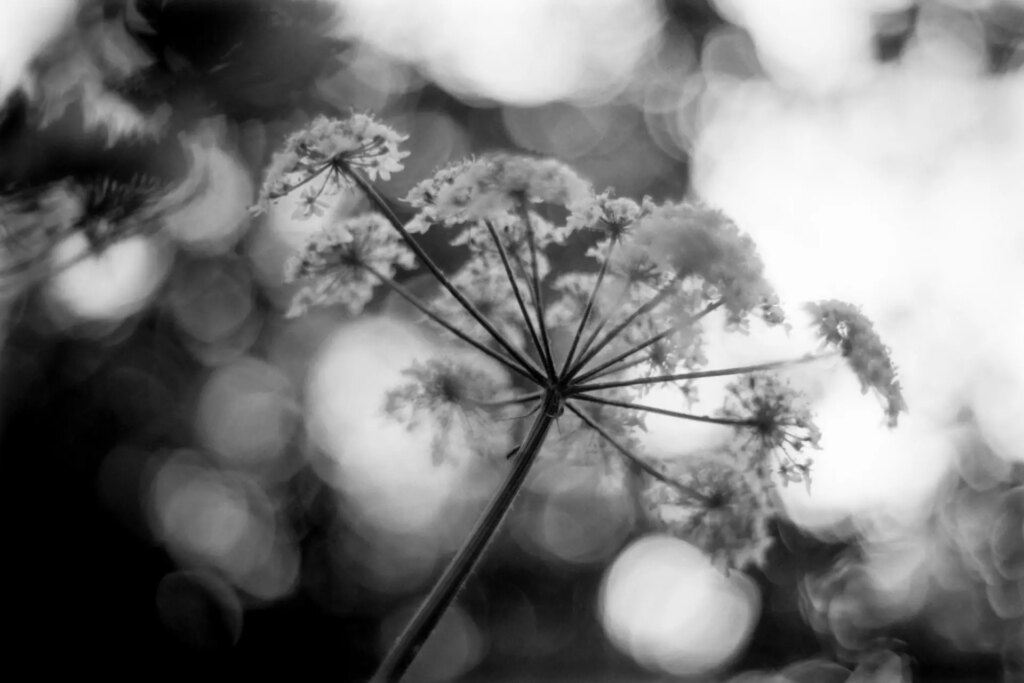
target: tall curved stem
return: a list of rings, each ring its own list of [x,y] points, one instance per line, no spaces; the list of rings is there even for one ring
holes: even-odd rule
[[[545,392],[542,405],[512,464],[510,471],[479,519],[467,540],[450,562],[398,639],[384,658],[373,678],[371,683],[398,683],[416,655],[456,596],[498,529],[524,482],[552,424],[556,418],[563,400],[556,392]]]

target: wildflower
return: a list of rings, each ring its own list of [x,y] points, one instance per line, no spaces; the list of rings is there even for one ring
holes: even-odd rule
[[[445,225],[494,219],[518,211],[520,202],[553,204],[568,207],[585,199],[590,193],[590,185],[565,164],[552,159],[536,159],[531,157],[502,154],[496,154],[479,158],[455,169],[436,186],[436,195],[431,195],[437,220]]]
[[[635,230],[636,244],[647,253],[652,260],[680,280],[695,277],[702,281],[705,295],[709,300],[721,299],[730,323],[738,324],[754,309],[776,301],[774,291],[765,279],[763,264],[750,237],[740,232],[737,226],[721,212],[698,203],[684,202],[653,207],[640,221]]]
[[[766,499],[746,475],[726,460],[712,457],[695,457],[663,464],[661,468],[669,480],[678,482],[679,486],[655,479],[645,490],[643,496],[644,507],[652,521],[674,535],[697,546],[726,568],[742,568],[748,564],[763,565],[766,553],[772,543],[768,528],[768,520],[773,511],[766,504]]]
[[[869,319],[854,305],[836,300],[809,303],[806,308],[812,315],[819,334],[824,344],[833,346],[839,349],[860,381],[863,394],[872,388],[884,401],[888,425],[895,428],[900,412],[906,412],[907,408],[895,367],[891,360],[889,348],[883,344]]]
[[[435,428],[431,451],[435,463],[442,463],[446,458],[453,438],[462,437],[464,446],[483,455],[494,455],[507,450],[507,435],[486,406],[502,389],[496,376],[459,359],[449,357],[432,359],[424,363],[417,363],[402,373],[411,379],[408,383],[394,389],[387,394],[384,410],[394,418],[405,421],[411,430],[427,419],[431,420]]]
[[[728,393],[719,415],[738,421],[737,432],[747,437],[740,445],[739,453],[748,461],[749,468],[764,476],[769,460],[771,456],[778,464],[777,471],[784,481],[807,481],[811,462],[805,451],[820,448],[821,433],[804,395],[771,373],[760,372],[750,374],[730,384],[727,389]]]
[[[389,180],[391,173],[403,170],[401,160],[410,154],[399,150],[398,144],[408,138],[369,116],[357,113],[346,119],[335,119],[319,116],[313,119],[307,127],[287,137],[283,150],[275,154],[266,172],[257,203],[253,208],[253,214],[262,213],[272,201],[321,176],[326,176],[316,195],[327,197],[335,196],[350,182],[340,168],[342,164],[361,170],[372,180],[378,179]]]
[[[571,231],[582,229],[594,229],[604,231],[606,239],[620,240],[628,233],[630,227],[640,218],[644,210],[641,205],[629,198],[614,197],[612,191],[606,191],[600,194],[588,197],[569,206],[570,214],[567,220],[567,228]]]
[[[296,293],[289,311],[290,316],[299,315],[314,305],[322,306],[343,303],[351,314],[358,314],[372,297],[373,290],[380,281],[380,276],[392,278],[399,267],[410,268],[414,265],[414,255],[391,229],[386,220],[377,214],[365,214],[329,225],[309,238],[301,251],[285,264],[285,281],[308,280],[312,281]]]

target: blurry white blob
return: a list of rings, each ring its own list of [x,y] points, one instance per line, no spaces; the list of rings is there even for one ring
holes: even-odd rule
[[[642,538],[625,549],[610,567],[604,579],[601,594],[601,618],[604,627],[614,645],[646,667],[673,675],[691,675],[702,674],[728,664],[744,647],[756,623],[760,608],[760,597],[755,585],[742,573],[734,572],[728,576],[712,566],[709,558],[691,545],[672,537],[658,535]]]
[[[76,233],[57,245],[51,257],[58,272],[47,284],[47,293],[53,303],[57,304],[60,312],[80,319],[102,321],[118,321],[142,309],[148,302],[164,279],[170,264],[170,257],[167,246],[157,237],[135,236],[116,242],[97,254],[88,253],[89,246],[84,235]]]
[[[470,458],[455,453],[440,466],[434,463],[431,448],[433,426],[424,422],[412,429],[385,413],[386,393],[410,380],[402,371],[429,357],[433,349],[412,327],[395,320],[373,317],[343,327],[325,343],[311,369],[307,396],[310,433],[328,458],[320,474],[345,494],[369,527],[396,534],[422,534],[429,539],[450,500],[457,495]]]
[[[1018,218],[1024,214],[1024,196],[1015,188],[1024,171],[1024,78],[1020,73],[987,76],[978,69],[984,60],[976,26],[949,15],[936,6],[924,6],[916,30],[899,62],[879,66],[855,87],[826,98],[794,94],[766,80],[718,81],[706,103],[696,154],[695,179],[697,194],[726,211],[757,241],[770,277],[788,301],[838,297],[862,306],[893,351],[911,412],[891,434],[870,415],[874,407],[839,370],[818,410],[824,448],[818,455],[810,498],[798,489],[784,491],[795,516],[803,523],[814,523],[815,509],[832,517],[842,508],[877,518],[915,516],[950,464],[959,432],[952,426],[959,410],[970,407],[993,447],[1005,458],[1023,459],[1024,382],[1018,341],[1024,333],[1024,309],[1009,305],[1003,293],[1024,290],[1024,244]],[[839,3],[818,3],[814,12],[826,12]]]
[[[205,445],[220,456],[228,464],[236,467],[261,469],[274,464],[290,439],[298,417],[298,411],[289,380],[275,367],[252,357],[244,357],[217,370],[206,383],[199,400],[197,422],[199,434]]]
[[[0,107],[14,88],[20,85],[30,62],[35,58],[48,42],[55,38],[73,18],[79,4],[76,0],[48,0],[41,2],[34,0],[4,0],[0,5],[0,78]]]
[[[633,527],[632,507],[622,486],[612,488],[604,479],[606,475],[599,467],[574,465],[560,461],[540,460],[528,485],[531,491],[542,494],[537,507],[527,507],[510,520],[513,536],[530,552],[567,563],[582,565],[603,563],[621,546]]]
[[[873,70],[871,13],[901,9],[911,5],[911,0],[791,0],[715,0],[715,4],[721,13],[731,21],[744,27],[753,36],[762,65],[778,81],[788,86],[820,91],[849,86],[862,80]]]
[[[606,98],[622,89],[653,38],[658,34],[663,20],[659,4],[648,0],[521,0],[515,2],[456,0],[424,3],[417,0],[336,0],[342,8],[342,34],[373,44],[378,50],[420,67],[443,86],[459,94],[521,104],[534,104],[559,99]]]
[[[298,579],[298,557],[295,549],[278,527],[271,502],[257,485],[239,474],[230,474],[202,465],[199,458],[186,452],[181,452],[164,461],[154,473],[149,491],[149,502],[154,530],[177,560],[185,566],[214,568],[221,572],[236,586],[252,596],[266,600],[277,598],[289,593]]]
[[[189,157],[189,170],[186,178],[164,201],[170,206],[182,201],[180,207],[164,216],[165,227],[174,237],[190,249],[206,253],[222,253],[234,245],[249,221],[248,209],[254,197],[254,188],[249,172],[236,157],[224,148],[224,122],[215,120],[208,120],[199,126],[195,132],[181,137]]]

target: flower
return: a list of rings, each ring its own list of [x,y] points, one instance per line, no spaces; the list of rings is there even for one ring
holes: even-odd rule
[[[631,226],[642,216],[650,205],[650,200],[646,197],[641,205],[629,198],[615,197],[610,189],[600,194],[590,196],[569,206],[570,214],[567,220],[567,229],[571,232],[582,229],[590,229],[603,231],[605,240],[620,240],[628,234]]]
[[[824,300],[807,304],[807,309],[811,314],[823,343],[839,349],[860,381],[863,394],[872,389],[885,401],[885,413],[889,427],[896,427],[899,414],[907,410],[900,383],[897,378],[897,371],[891,359],[889,348],[883,344],[870,320],[854,305],[836,300]]]
[[[776,302],[775,292],[764,277],[764,267],[751,238],[745,234],[723,213],[699,203],[681,202],[652,207],[640,220],[634,231],[636,248],[642,251],[655,263],[678,279],[699,278],[703,283],[705,296],[710,300],[721,299],[730,323],[739,325],[752,310]]]
[[[255,215],[265,211],[269,203],[322,176],[326,177],[316,195],[327,197],[336,195],[350,182],[343,171],[343,165],[361,170],[372,180],[378,179],[389,180],[391,173],[403,170],[401,160],[410,154],[399,150],[398,144],[408,138],[365,114],[355,113],[346,119],[333,119],[321,115],[313,119],[307,127],[291,135],[286,139],[283,150],[275,154],[265,174],[258,200],[252,211]]]
[[[388,392],[385,402],[385,411],[394,418],[406,422],[411,430],[428,417],[436,427],[431,447],[434,463],[446,462],[457,445],[451,442],[453,438],[460,437],[465,441],[462,445],[483,455],[495,455],[508,450],[508,440],[506,432],[488,411],[486,403],[499,393],[502,387],[495,375],[455,357],[442,357],[415,364],[403,372],[411,381]]]
[[[463,223],[497,219],[509,213],[518,213],[520,203],[546,203],[568,207],[586,199],[590,194],[590,185],[567,165],[555,160],[505,154],[495,154],[478,158],[467,163],[448,168],[436,175],[433,183],[414,190],[410,195],[413,202],[430,198],[436,222],[449,226]]]
[[[821,434],[805,396],[773,373],[758,372],[747,375],[728,385],[726,399],[718,415],[737,421],[736,433],[747,438],[739,446],[739,455],[748,461],[749,468],[761,476],[766,476],[769,457],[774,457],[783,481],[807,481],[811,462],[805,451],[820,448]]]
[[[328,205],[320,199],[320,193],[315,191],[310,187],[305,190],[301,196],[295,211],[292,216],[294,218],[307,218],[311,216],[322,216]]]
[[[766,498],[743,472],[724,459],[711,457],[696,457],[671,461],[661,466],[666,478],[679,485],[654,479],[643,492],[644,509],[653,522],[672,534],[697,546],[726,568],[742,568],[748,564],[763,565],[767,551],[773,543],[768,531],[768,520],[773,511],[767,504]]]
[[[389,278],[393,277],[398,267],[411,268],[414,263],[414,255],[392,230],[385,219],[377,214],[364,214],[329,225],[309,238],[301,251],[288,260],[285,265],[285,282],[308,280],[312,281],[296,292],[287,315],[291,317],[302,314],[314,305],[324,306],[342,303],[352,315],[359,313],[370,299],[379,279],[378,275]]]

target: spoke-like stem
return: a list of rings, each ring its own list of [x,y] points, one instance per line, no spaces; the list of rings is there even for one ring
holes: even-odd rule
[[[547,392],[540,410],[522,444],[515,452],[517,454],[505,479],[477,522],[469,538],[450,562],[396,642],[385,657],[373,678],[373,683],[395,683],[400,680],[415,656],[462,587],[468,575],[472,572],[491,539],[495,534],[524,482],[562,403],[562,399],[555,392]]]
[[[570,376],[575,376],[587,362],[592,359],[609,344],[624,330],[638,318],[652,310],[675,292],[676,282],[675,281],[660,289],[654,297],[628,315],[625,319],[608,332],[588,351],[580,357],[570,370]]]
[[[751,420],[743,420],[731,418],[722,418],[663,409],[647,405],[620,401],[582,394],[577,394],[572,398],[595,403],[663,415],[692,421],[736,427],[741,426],[753,426],[758,424]]]
[[[532,381],[543,381],[543,378],[535,376],[528,368],[524,368],[512,359],[484,345],[450,323],[442,316],[433,311],[406,288],[366,263],[360,265],[384,284],[433,321],[440,325],[460,339],[506,367]]]
[[[543,373],[534,365],[532,361],[524,356],[499,332],[495,328],[457,288],[433,261],[421,246],[414,240],[387,201],[365,177],[342,160],[333,162],[339,170],[354,181],[399,234],[408,246],[435,278],[490,335],[502,348],[524,368],[528,370],[533,380],[541,384],[545,381]]]
[[[630,285],[627,283],[621,290],[608,310],[608,315],[602,317],[586,339],[579,351],[577,358],[583,358],[597,340],[607,324],[611,321],[613,313],[618,310],[628,296]],[[572,366],[566,375],[567,376],[572,376]],[[578,364],[578,362],[574,362],[574,366]]]
[[[510,264],[507,252],[497,232],[489,220],[485,224],[496,246],[505,271],[526,326],[539,358],[546,368],[544,345],[538,335]]]
[[[633,379],[627,380],[577,385],[572,388],[569,395],[606,389],[682,381],[706,378],[742,374],[791,366],[836,357],[837,351],[823,354],[808,354],[799,358],[768,362],[760,364],[719,369]]]
[[[613,358],[582,374],[576,378],[576,382],[583,382],[602,375],[604,370],[610,367],[672,335],[684,327],[695,323],[722,305],[722,300],[708,304],[700,313],[694,315],[647,340],[633,347]],[[609,371],[616,372],[628,366]]]
[[[333,163],[328,162],[322,166],[294,186],[290,186],[281,196],[284,196],[284,194],[289,194],[302,187],[318,177],[325,171],[333,167]],[[281,198],[279,197],[272,198],[274,199]]]
[[[485,408],[494,408],[525,403],[541,398],[544,392],[542,390],[495,401],[477,402],[473,403],[478,407]]]
[[[704,500],[704,496],[697,491],[683,484],[668,476],[646,461],[633,453],[612,436],[602,427],[583,412],[577,409],[571,402],[566,402],[566,407],[575,414],[585,423],[593,429],[631,463],[650,476],[669,485],[674,487],[684,494],[698,500]]]
[[[611,253],[618,240],[612,239],[607,253],[599,271],[595,284],[591,291],[579,324],[576,331],[569,350],[565,358],[561,371],[560,376],[567,376],[567,371],[572,365],[575,353],[591,314],[604,278],[611,260]]]
[[[551,348],[544,317],[544,307],[540,283],[539,268],[534,230],[524,196],[517,201],[520,215],[525,224],[531,265],[531,281],[533,292],[533,298],[542,345],[542,358],[549,376],[553,382],[556,379]]]

